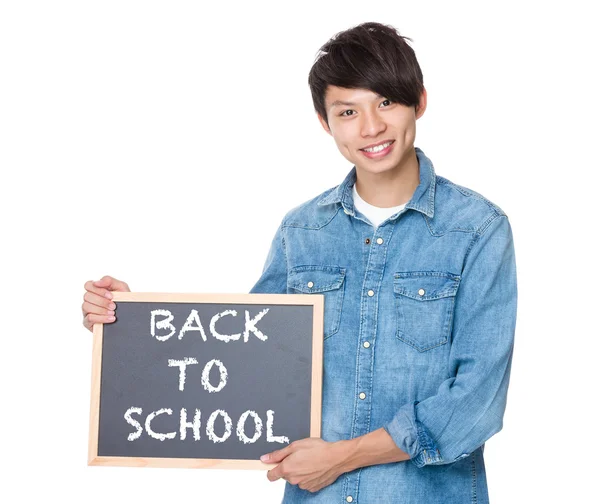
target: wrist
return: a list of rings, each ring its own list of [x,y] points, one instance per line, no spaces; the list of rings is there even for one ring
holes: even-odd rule
[[[351,472],[359,467],[356,463],[357,438],[352,438],[354,439],[342,440],[333,443],[335,444],[339,454],[339,466],[341,473]]]

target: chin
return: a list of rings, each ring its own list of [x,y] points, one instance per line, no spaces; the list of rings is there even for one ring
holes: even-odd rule
[[[379,174],[393,171],[397,167],[399,163],[399,159],[394,159],[392,160],[388,160],[377,162],[366,163],[362,162],[360,163],[355,163],[358,169],[368,173],[375,174]]]

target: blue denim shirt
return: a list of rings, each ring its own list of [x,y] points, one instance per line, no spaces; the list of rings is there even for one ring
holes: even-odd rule
[[[501,430],[507,398],[516,320],[517,298],[516,266],[511,226],[503,210],[478,193],[436,175],[432,163],[418,147],[419,184],[406,207],[387,219],[377,229],[353,206],[352,187],[356,179],[355,166],[341,184],[288,211],[274,237],[261,277],[250,292],[323,294],[325,299],[322,425],[322,439],[331,442],[358,437],[383,427],[411,460],[365,467],[341,475],[334,483],[313,494],[286,482],[283,503],[432,504],[488,503],[488,495],[483,454],[485,441]]]

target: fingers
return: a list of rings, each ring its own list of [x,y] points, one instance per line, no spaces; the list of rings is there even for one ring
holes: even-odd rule
[[[125,282],[121,281],[109,276],[104,276],[100,280],[93,282],[93,286],[103,288],[109,291],[130,292],[129,286]]]
[[[282,478],[282,464],[279,464],[279,465],[272,469],[267,472],[267,476],[268,480],[272,482]]]
[[[98,281],[88,281],[83,285],[86,291],[84,294],[84,301],[82,305],[83,323],[84,327],[93,332],[93,325],[96,323],[110,323],[115,321],[115,310],[116,306],[112,299],[111,291],[131,292],[128,286],[125,282],[120,281],[109,276],[105,276]]]
[[[284,477],[283,471],[284,471],[283,463],[281,463],[289,454],[293,452],[294,448],[293,443],[283,448],[263,455],[260,458],[261,461],[267,463],[279,463],[276,467],[272,469],[267,472],[267,478],[271,481],[275,481],[283,477]]]
[[[92,293],[109,300],[113,298],[111,292],[105,288],[99,287],[95,285],[95,282],[90,280],[85,283],[84,286],[85,290]]]
[[[93,332],[93,325],[96,323],[111,323],[115,321],[115,316],[106,316],[89,313],[84,316],[83,323],[84,327]]]
[[[90,310],[86,310],[95,313],[100,313],[104,314],[108,310],[114,310],[116,306],[114,302],[107,298],[95,293],[88,291],[84,292],[84,303],[88,302],[88,305],[93,306],[105,309],[102,312]]]
[[[296,444],[292,442],[291,444],[281,449],[265,454],[260,457],[261,461],[268,463],[279,463],[295,450]]]
[[[86,301],[82,305],[82,312],[85,317],[88,314],[92,314],[99,315],[107,317],[115,315],[115,311],[116,305],[112,302],[106,307]]]

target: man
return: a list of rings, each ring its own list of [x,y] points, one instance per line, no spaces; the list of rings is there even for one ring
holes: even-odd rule
[[[428,102],[421,71],[412,48],[391,26],[366,22],[334,36],[323,47],[309,74],[309,83],[318,120],[353,167],[341,184],[288,211],[276,232],[262,274],[251,293],[317,293],[325,296],[322,438],[303,439],[262,457],[263,462],[277,465],[266,474],[270,480],[286,479],[284,503],[445,503],[489,502],[483,454],[485,441],[501,430],[508,388],[515,330],[517,298],[516,267],[511,227],[504,211],[485,197],[436,174],[433,165],[421,149],[414,146],[416,120],[424,114]],[[129,290],[123,283],[106,276],[100,282],[87,282],[83,308],[85,326],[108,321],[110,290]]]

